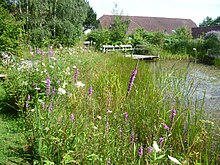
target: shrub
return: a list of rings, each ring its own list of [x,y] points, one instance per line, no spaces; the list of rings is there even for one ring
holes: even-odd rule
[[[22,33],[21,23],[16,21],[14,17],[10,14],[9,13],[6,9],[0,6],[0,44],[0,51],[10,51],[11,53],[16,51],[16,50],[19,46],[20,41]]]

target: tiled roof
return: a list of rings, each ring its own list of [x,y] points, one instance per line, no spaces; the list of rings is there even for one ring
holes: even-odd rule
[[[174,30],[180,27],[186,26],[187,27],[191,30],[191,28],[196,27],[197,27],[195,23],[190,19],[171,18],[157,17],[153,17],[135,16],[121,16],[122,18],[122,20],[129,20],[130,23],[129,24],[127,33],[130,33],[134,31],[139,28],[142,28],[146,30],[147,31],[160,31],[170,33]],[[114,17],[113,15],[103,15],[103,16],[99,18],[100,24],[101,27],[105,27],[109,28],[113,23]]]

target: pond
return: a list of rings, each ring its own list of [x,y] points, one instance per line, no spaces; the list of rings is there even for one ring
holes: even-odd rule
[[[187,81],[193,80],[194,87],[196,88],[194,95],[199,99],[197,100],[202,100],[204,97],[204,108],[207,113],[208,114],[213,118],[215,118],[219,120],[220,114],[220,69],[216,68],[216,67],[198,63],[186,61],[187,60],[160,60],[158,62],[162,68],[169,68],[174,67],[175,69],[182,68],[187,68]]]

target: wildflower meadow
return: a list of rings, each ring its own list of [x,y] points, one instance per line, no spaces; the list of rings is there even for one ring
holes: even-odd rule
[[[33,164],[102,164],[108,165],[115,164],[181,164],[185,165],[198,164],[220,164],[220,141],[219,133],[220,129],[218,124],[207,119],[203,106],[203,100],[198,100],[194,96],[194,90],[193,81],[187,79],[187,68],[175,69],[162,68],[159,62],[151,62],[139,61],[124,57],[119,53],[115,52],[107,55],[78,46],[73,48],[67,48],[42,50],[32,48],[21,58],[14,59],[4,66],[7,77],[2,84],[11,108],[17,112],[22,120],[21,125],[26,138],[31,155],[29,161]]]

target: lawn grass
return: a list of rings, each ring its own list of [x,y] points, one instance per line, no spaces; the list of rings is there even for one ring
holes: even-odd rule
[[[7,109],[5,106],[5,92],[0,84],[0,133],[0,150],[1,148],[0,157],[0,164],[6,164],[10,165],[15,164],[29,164],[27,160],[28,159],[27,148],[25,148],[25,145],[27,145],[27,142],[22,130],[19,129],[19,120],[18,116],[7,111]]]

